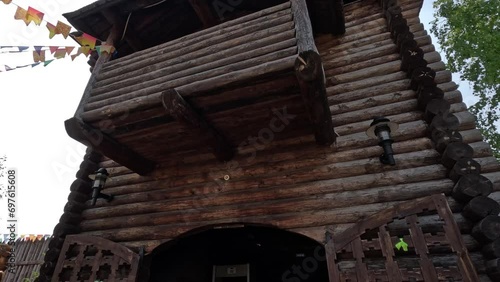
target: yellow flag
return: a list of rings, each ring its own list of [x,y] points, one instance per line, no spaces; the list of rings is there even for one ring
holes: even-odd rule
[[[33,54],[34,62],[45,62],[45,50],[40,50],[39,52],[35,51],[33,51]]]
[[[27,18],[27,11],[24,9],[20,7],[18,7],[14,16],[15,19],[18,20],[23,20],[27,26],[30,22]]]

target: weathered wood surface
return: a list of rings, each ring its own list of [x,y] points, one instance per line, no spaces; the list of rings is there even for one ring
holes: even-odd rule
[[[410,90],[411,81],[405,72],[400,71],[399,48],[392,42],[386,25],[379,25],[383,16],[377,1],[364,1],[352,4],[362,9],[346,9],[346,35],[341,37],[321,36],[316,42],[325,67],[325,73],[329,85],[327,93],[333,123],[339,136],[336,143],[326,148],[316,146],[311,131],[293,135],[278,133],[273,141],[268,143],[238,144],[233,162],[217,164],[209,152],[180,151],[167,155],[155,154],[161,165],[153,174],[145,177],[138,175],[108,159],[100,165],[109,168],[113,180],[108,182],[103,192],[115,195],[115,200],[110,203],[100,202],[94,207],[71,204],[67,207],[68,212],[84,209],[80,226],[85,234],[91,234],[119,241],[136,250],[144,245],[149,252],[157,246],[191,229],[209,224],[236,222],[249,222],[271,224],[324,241],[325,231],[340,232],[365,217],[402,201],[437,193],[445,193],[467,246],[479,264],[483,263],[477,241],[470,235],[474,224],[461,215],[464,204],[451,198],[452,193],[462,193],[465,198],[500,190],[500,169],[474,125],[474,121],[464,107],[461,95],[449,72],[443,69],[439,57],[416,17],[414,8],[402,10],[413,17],[408,19],[411,31],[418,35],[415,39],[436,72],[435,82],[443,92],[443,97],[450,105],[450,112],[463,141],[474,149],[472,159],[481,165],[481,184],[465,182],[470,175],[462,176],[457,184],[447,177],[449,170],[442,165],[440,155],[433,145],[423,109],[419,108],[417,91]],[[250,99],[257,97],[259,91],[282,95],[281,103],[301,105],[297,83],[287,88],[293,82],[281,75],[276,83],[257,81],[243,90],[229,87],[222,89],[220,93],[210,92],[206,96],[192,97],[193,104],[208,112],[207,119],[216,124],[237,123],[235,134],[258,138],[259,127],[252,124],[256,119],[266,117],[270,120],[269,109],[279,104],[258,100],[254,106],[244,105],[244,117],[231,118],[237,111],[224,106],[236,95]],[[375,115],[383,115],[400,124],[393,146],[398,166],[389,168],[381,166],[378,157],[382,152],[376,140],[369,139],[365,132]],[[161,126],[138,130],[144,137],[127,132],[120,136],[139,145],[154,156],[156,150],[145,145],[150,138],[187,144],[183,134],[183,126],[173,125],[167,128],[179,136],[175,139],[154,131]],[[419,223],[439,233],[439,219],[431,215]],[[148,55],[141,52],[142,59],[137,59],[133,64],[140,64]],[[158,98],[144,97],[154,103],[160,103]],[[290,122],[290,129],[304,120]],[[125,65],[124,60],[116,63],[116,67]],[[142,100],[138,99],[129,100],[131,105]],[[296,56],[290,56],[290,62],[295,63]],[[480,273],[487,271],[483,265]],[[112,68],[113,62],[105,67]],[[255,25],[261,18],[255,18]]]

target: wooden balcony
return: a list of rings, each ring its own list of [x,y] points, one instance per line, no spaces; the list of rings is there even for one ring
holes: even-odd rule
[[[110,158],[141,174],[145,174],[152,170],[156,164],[187,151],[213,151],[219,161],[230,160],[237,148],[248,143],[254,135],[269,140],[294,135],[314,134],[319,144],[328,145],[333,143],[335,138],[325,91],[323,67],[315,45],[311,23],[304,0],[292,0],[282,4],[262,10],[133,54],[111,61],[100,58],[94,70],[75,117],[65,122],[68,133],[72,138],[95,148]]]

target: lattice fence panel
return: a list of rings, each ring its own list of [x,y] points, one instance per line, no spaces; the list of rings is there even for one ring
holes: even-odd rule
[[[340,234],[334,235],[329,234],[327,246],[330,282],[339,281],[468,281],[478,281],[477,275],[468,254],[460,233],[444,195],[435,195],[406,203],[380,212],[366,219]],[[401,242],[407,246],[406,250],[402,246],[396,247]]]
[[[52,280],[52,282],[79,282],[88,281],[93,282],[97,281],[110,282],[135,282],[137,276],[139,261],[139,255],[133,252],[124,246],[102,238],[80,235],[71,235],[66,237]]]

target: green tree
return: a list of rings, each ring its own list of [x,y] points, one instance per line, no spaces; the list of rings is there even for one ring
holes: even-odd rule
[[[470,107],[470,111],[476,115],[478,127],[492,147],[496,157],[500,159],[500,135],[496,125],[499,121],[500,105],[500,0],[435,0],[434,5],[435,11],[431,31],[438,39],[447,60],[448,68],[452,71],[460,74],[462,79],[470,82],[475,95],[479,98],[478,102]]]

